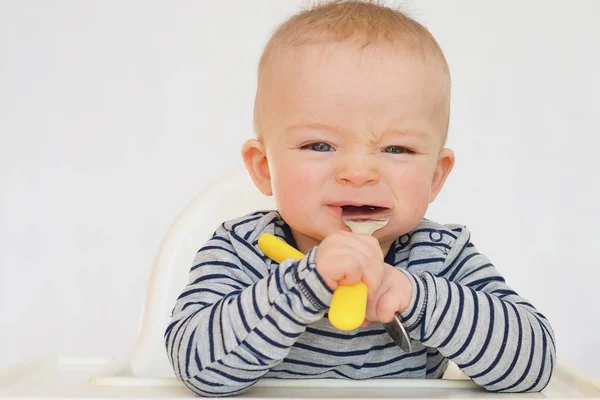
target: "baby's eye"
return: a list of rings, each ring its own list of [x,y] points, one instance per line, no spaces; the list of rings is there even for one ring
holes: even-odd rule
[[[322,142],[313,142],[315,143],[310,143],[305,145],[300,148],[303,149],[308,149],[319,152],[328,152],[333,151],[333,149],[329,144]]]
[[[382,150],[386,153],[397,154],[404,154],[404,153],[408,154],[412,154],[416,153],[412,150],[405,147],[399,146],[389,146]]]

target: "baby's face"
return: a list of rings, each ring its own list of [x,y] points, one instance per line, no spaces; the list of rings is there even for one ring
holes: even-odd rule
[[[374,234],[386,250],[395,238],[414,229],[423,217],[429,204],[437,194],[454,161],[451,151],[443,148],[447,126],[448,98],[447,80],[438,65],[404,51],[374,46],[359,50],[354,43],[303,46],[285,55],[278,55],[266,65],[261,84],[261,98],[259,106],[261,136],[266,150],[273,194],[282,217],[291,227],[301,250],[306,250],[334,232],[348,229],[341,218],[345,206],[373,206],[391,209],[391,217],[387,226]],[[447,171],[440,172],[440,162],[447,164]]]

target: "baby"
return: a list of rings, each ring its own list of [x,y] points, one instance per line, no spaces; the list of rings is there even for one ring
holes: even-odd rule
[[[510,287],[489,260],[475,249],[468,230],[462,225],[441,225],[423,218],[430,203],[437,197],[454,164],[454,152],[444,147],[449,123],[450,79],[447,63],[436,41],[424,27],[400,12],[368,1],[337,1],[319,5],[290,18],[273,34],[260,60],[255,108],[256,138],[246,141],[241,152],[249,173],[260,192],[276,199],[277,211],[262,211],[223,223],[196,256],[188,284],[176,303],[165,336],[168,355],[177,376],[195,393],[205,396],[223,396],[241,393],[262,378],[441,378],[450,359],[475,382],[490,391],[515,392],[541,391],[548,383],[555,363],[554,333],[547,319]],[[340,332],[325,317],[336,287],[363,281],[369,290],[365,320],[360,329]],[[262,233],[272,233],[307,255],[299,261],[291,259],[278,263],[267,258],[256,244]],[[389,223],[372,235],[352,233],[342,220],[349,209],[366,217],[382,210],[390,213]],[[403,351],[377,322],[386,323],[398,318],[411,338],[411,351]]]

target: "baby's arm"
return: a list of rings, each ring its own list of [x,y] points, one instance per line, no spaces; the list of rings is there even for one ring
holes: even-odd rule
[[[460,233],[441,270],[436,276],[428,272],[408,274],[413,283],[413,306],[402,313],[405,326],[413,326],[410,336],[429,347],[437,348],[442,355],[456,363],[462,370],[478,384],[491,391],[512,392],[534,392],[542,390],[549,382],[555,363],[555,347],[553,331],[547,319],[506,284],[504,279],[486,257],[478,253],[470,241],[470,235],[466,229]]]
[[[170,323],[165,332],[167,352],[176,374],[190,389],[203,396],[223,396],[237,394],[247,389],[285,358],[296,339],[305,330],[307,325],[322,318],[333,294],[315,272],[314,248],[300,261],[287,260],[269,272],[261,255],[234,232],[220,228],[212,239],[198,253],[190,273],[190,282],[177,300]],[[244,246],[242,259],[235,250],[232,241],[238,246]]]

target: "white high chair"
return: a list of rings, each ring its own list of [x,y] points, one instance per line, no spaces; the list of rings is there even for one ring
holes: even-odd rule
[[[274,209],[273,199],[260,194],[244,170],[237,170],[207,187],[181,212],[168,231],[155,258],[136,344],[124,360],[110,365],[104,360],[73,360],[57,359],[25,363],[0,371],[0,398],[21,398],[26,397],[49,398],[171,398],[175,397],[196,398],[190,391],[177,381],[167,358],[163,337],[175,301],[187,282],[189,270],[196,252],[222,222],[252,211]],[[242,396],[253,398],[389,398],[393,397],[444,398],[452,397],[465,398],[498,397],[503,396],[487,392],[470,381],[452,362],[442,380],[373,380],[357,381],[324,379],[290,380],[263,379]],[[540,394],[517,394],[510,397],[593,398],[600,399],[600,383],[582,372],[559,364],[550,385]]]
[[[130,372],[133,376],[149,378],[175,378],[173,371],[167,357],[163,337],[164,332],[169,321],[171,312],[176,300],[187,283],[190,267],[196,253],[223,221],[230,220],[253,211],[275,209],[273,198],[262,195],[254,185],[244,168],[230,173],[224,177],[206,187],[179,215],[173,223],[165,237],[155,258],[151,277],[149,283],[141,325],[137,341],[129,359]]]

